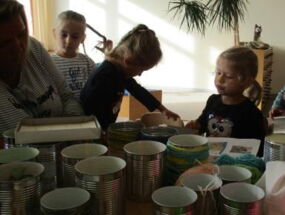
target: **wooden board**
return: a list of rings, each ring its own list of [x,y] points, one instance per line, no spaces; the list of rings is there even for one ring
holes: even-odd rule
[[[130,120],[135,120],[141,118],[141,117],[144,113],[149,112],[146,107],[133,97],[132,95],[128,94],[129,95],[124,95],[123,98],[120,111],[119,113],[119,117],[126,118],[127,118]],[[160,90],[150,90],[150,93],[157,99],[161,102],[162,100],[162,91]]]

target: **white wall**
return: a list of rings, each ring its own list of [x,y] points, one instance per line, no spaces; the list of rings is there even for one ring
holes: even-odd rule
[[[139,23],[143,23],[154,29],[159,38],[164,55],[163,60],[154,68],[144,73],[138,79],[143,85],[148,86],[166,89],[214,89],[213,82],[213,74],[217,55],[223,50],[233,45],[233,34],[229,32],[220,32],[214,28],[207,30],[205,37],[194,32],[189,32],[184,28],[179,28],[181,20],[172,18],[172,14],[167,13],[169,0],[64,0],[58,1],[54,0],[56,4],[55,16],[63,10],[72,9],[85,15],[87,22],[109,38],[113,40],[116,44],[123,35],[135,25]],[[254,24],[261,24],[263,29],[261,40],[272,45],[274,49],[274,61],[273,88],[274,92],[278,91],[283,85],[285,78],[283,71],[285,64],[285,56],[284,27],[278,23],[285,19],[283,10],[285,7],[285,0],[279,0],[269,1],[267,0],[250,0],[248,11],[245,22],[240,24],[241,35],[240,36],[242,41],[252,41]],[[99,38],[87,30],[87,39],[86,44],[88,48],[87,53],[98,62],[102,60],[103,56],[97,51],[92,48],[96,43]]]

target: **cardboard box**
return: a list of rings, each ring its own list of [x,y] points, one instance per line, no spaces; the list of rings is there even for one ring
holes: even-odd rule
[[[18,144],[43,143],[54,142],[71,141],[88,140],[99,139],[101,135],[101,130],[96,118],[92,116],[77,116],[75,117],[66,117],[44,118],[34,118],[24,119],[19,122],[16,128],[15,133],[15,143]]]
[[[124,95],[123,98],[119,114],[119,117],[126,118],[130,120],[135,120],[141,118],[141,116],[147,112],[149,112],[147,108],[132,96],[133,95],[127,94],[129,95]],[[161,102],[162,100],[162,90],[149,90],[150,93],[157,99]]]

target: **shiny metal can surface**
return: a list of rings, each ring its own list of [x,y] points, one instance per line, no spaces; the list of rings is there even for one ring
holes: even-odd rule
[[[74,167],[77,162],[84,159],[91,157],[101,156],[106,154],[108,150],[107,147],[101,144],[90,143],[86,143],[84,144],[78,144],[66,147],[61,152],[62,160],[63,180],[63,186],[66,187],[70,186],[74,186],[76,185],[75,180],[75,171]]]
[[[20,161],[36,161],[39,154],[39,150],[35,148],[31,147],[14,147],[16,148],[11,148],[0,150],[0,164],[11,163],[9,162]]]
[[[160,188],[158,190],[154,191],[152,195],[153,207],[153,214],[158,215],[195,215],[195,213],[193,209],[193,205],[194,205],[197,199],[197,195],[196,192],[189,188],[180,186],[168,186]]]
[[[220,215],[242,215],[246,214],[253,215],[263,215],[263,200],[265,195],[264,191],[260,188],[258,186],[243,182],[238,182],[234,183],[230,183],[225,185],[221,187],[220,191],[221,201],[221,210]]]
[[[273,134],[265,137],[264,146],[264,161],[266,162],[270,161],[274,161],[278,160],[285,161],[285,134]]]
[[[76,177],[76,182],[77,186],[90,192],[91,194],[91,213],[98,215],[125,215],[125,187],[126,175],[125,171],[126,163],[123,159],[117,157],[109,156],[99,156],[85,159],[80,161],[75,165]]]
[[[0,165],[0,215],[13,215],[17,214],[24,215],[32,215],[39,214],[39,201],[41,194],[41,177],[44,171],[43,165],[33,162],[13,162],[11,163]]]
[[[140,141],[136,141],[129,143],[124,146],[124,150],[126,154],[127,168],[127,192],[128,198],[138,201],[150,201],[152,192],[162,186],[163,175],[164,169],[164,161],[166,146],[162,143],[155,141],[145,140]]]
[[[40,201],[41,207],[41,212],[45,215],[56,215],[60,214],[69,215],[91,215],[89,202],[90,198],[90,196],[89,192],[83,189],[75,187],[69,187],[65,188],[59,188],[49,192],[42,196]]]
[[[7,149],[13,147],[15,147],[15,129],[13,128],[11,129],[9,129],[3,132],[2,137],[3,135],[4,148]]]

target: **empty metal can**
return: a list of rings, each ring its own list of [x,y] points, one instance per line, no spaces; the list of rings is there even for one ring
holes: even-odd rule
[[[196,192],[189,188],[180,186],[166,186],[168,187],[163,187],[153,192],[152,196],[153,206],[153,214],[158,215],[195,215],[195,214],[193,210],[193,206],[197,199],[197,195]]]
[[[13,147],[15,147],[15,129],[13,128],[11,129],[9,129],[3,132],[2,137],[3,135],[4,148],[7,149]]]
[[[285,134],[281,134],[281,133],[279,134],[272,134],[268,136],[265,137],[264,146],[264,160],[265,162],[270,161],[279,161],[277,160],[285,161]]]
[[[4,164],[16,161],[36,161],[37,156],[39,155],[39,150],[35,148],[29,147],[23,147],[19,148],[11,148],[0,150],[0,164]]]
[[[48,144],[50,143],[45,144],[41,143],[42,144],[32,144],[28,146],[32,146],[36,148],[40,151],[40,153],[37,159],[39,163],[41,163],[45,168],[45,169],[42,180],[43,181],[42,192],[43,194],[56,188],[57,186],[57,167],[56,163],[57,163],[56,149],[56,145],[52,143]]]
[[[75,165],[76,175],[76,185],[90,192],[91,194],[91,210],[93,214],[100,215],[125,215],[125,179],[126,177],[125,172],[126,162],[122,159],[117,157],[109,156],[99,156],[85,159],[80,161]]]
[[[41,212],[45,215],[56,215],[60,214],[69,215],[91,215],[89,205],[90,196],[89,192],[83,189],[75,187],[68,187],[66,188],[59,188],[49,192],[42,196],[40,201],[41,207]]]
[[[101,144],[89,143],[85,143],[87,144],[78,144],[66,147],[61,152],[62,159],[63,179],[63,186],[74,186],[76,185],[75,180],[75,171],[74,167],[77,162],[84,159],[91,157],[99,156],[104,155],[106,154],[108,150],[107,147]]]
[[[181,180],[182,185],[192,189],[197,193],[198,198],[194,206],[195,215],[219,215],[219,203],[218,205],[219,193],[220,188],[222,185],[222,180],[218,177],[214,175],[206,174],[192,174],[190,175],[185,175]]]
[[[127,193],[129,198],[134,200],[143,201],[151,200],[151,196],[152,192],[162,186],[162,180],[164,168],[164,152],[166,151],[166,147],[163,143],[152,141],[145,140],[143,141],[136,141],[129,143],[124,146],[124,150],[126,154],[127,168]]]
[[[39,201],[41,194],[41,182],[40,178],[44,171],[43,165],[33,162],[14,162],[7,164],[0,165],[0,215],[13,215],[17,214],[24,215],[32,215],[39,214],[40,205]]]
[[[260,188],[258,186],[243,182],[238,182],[236,183],[230,183],[225,185],[221,187],[220,191],[221,201],[221,215],[243,215],[247,214],[254,215],[263,215],[263,209],[262,207],[265,194],[263,190]]]

